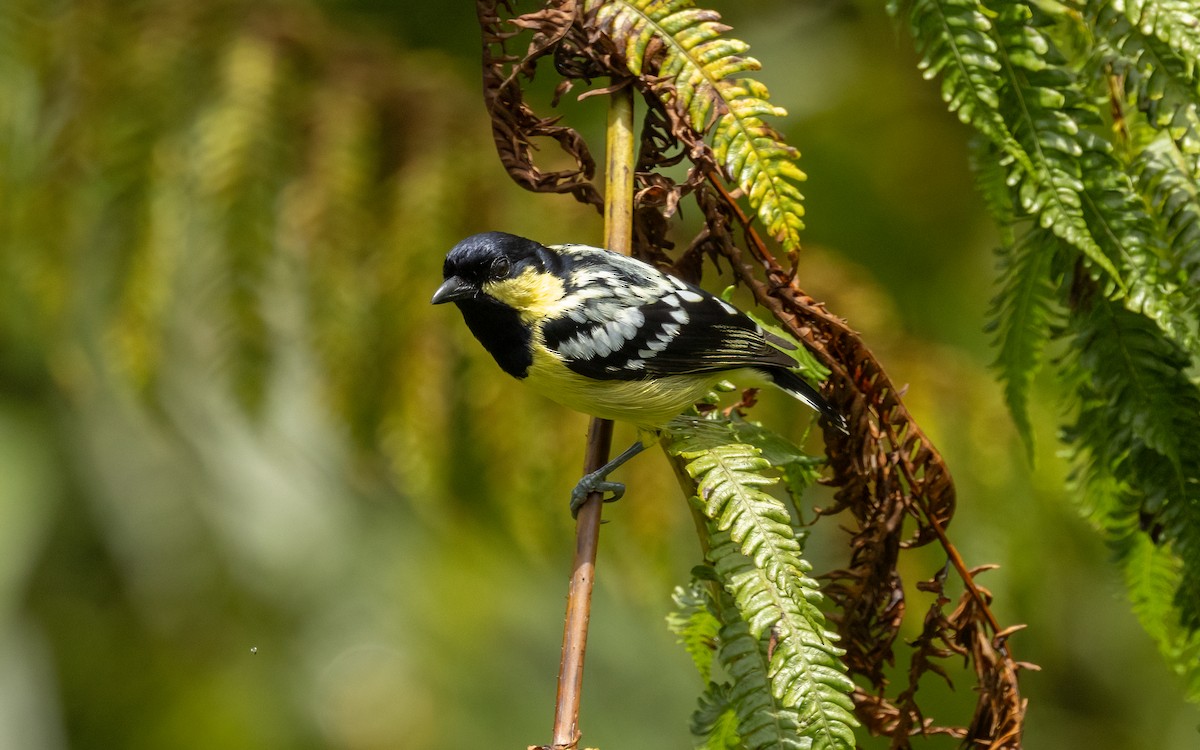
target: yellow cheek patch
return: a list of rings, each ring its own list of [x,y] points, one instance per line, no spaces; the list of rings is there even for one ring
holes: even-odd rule
[[[517,310],[525,322],[530,322],[547,317],[557,312],[561,306],[565,291],[562,281],[553,274],[540,273],[528,268],[518,277],[494,282],[490,281],[482,285],[483,292]]]

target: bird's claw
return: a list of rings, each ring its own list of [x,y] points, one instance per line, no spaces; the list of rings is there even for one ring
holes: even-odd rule
[[[598,469],[583,476],[572,491],[570,507],[572,516],[577,518],[578,513],[591,492],[612,493],[612,497],[604,498],[603,502],[613,502],[620,499],[624,494],[626,486],[622,483],[607,481],[607,476],[616,469],[645,449],[646,444],[639,439],[618,456]]]
[[[614,502],[620,499],[625,493],[625,484],[606,480],[606,473],[594,472],[582,477],[572,491],[571,496],[570,509],[573,518],[577,518],[579,511],[587,500],[589,495],[593,492],[606,493],[612,493],[611,497],[603,498],[603,502]]]

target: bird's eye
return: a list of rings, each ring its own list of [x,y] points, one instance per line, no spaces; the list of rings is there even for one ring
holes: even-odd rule
[[[502,256],[495,259],[492,263],[490,271],[490,275],[494,278],[499,279],[507,277],[511,268],[510,260],[506,257]]]

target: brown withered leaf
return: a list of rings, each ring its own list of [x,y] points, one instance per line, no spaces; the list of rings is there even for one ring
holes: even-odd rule
[[[532,79],[538,60],[553,52],[578,19],[577,0],[551,0],[538,10],[514,17],[511,4],[506,0],[477,0],[476,7],[482,34],[484,101],[492,124],[493,136],[501,163],[516,182],[527,189],[537,192],[571,193],[578,200],[603,210],[603,198],[592,181],[595,174],[595,163],[583,138],[572,128],[558,124],[558,117],[539,117],[524,99],[521,79]],[[535,138],[551,138],[575,164],[575,169],[543,171],[534,163]],[[506,51],[507,42],[523,31],[533,31],[533,36],[525,55],[518,57]],[[501,18],[499,8],[504,7],[508,17]]]

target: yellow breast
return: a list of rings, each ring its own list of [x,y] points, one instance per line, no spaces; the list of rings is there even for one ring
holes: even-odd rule
[[[641,380],[596,380],[584,377],[568,369],[552,354],[541,348],[535,348],[534,359],[525,381],[539,393],[577,411],[606,419],[628,422],[644,429],[661,428],[710,392],[716,383],[730,377],[740,380],[741,371],[694,375],[677,375]],[[758,382],[757,372],[748,378]]]

